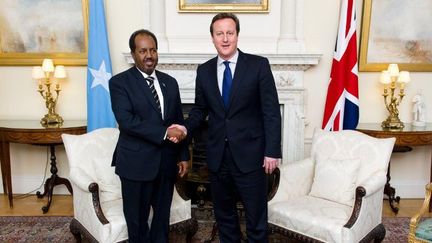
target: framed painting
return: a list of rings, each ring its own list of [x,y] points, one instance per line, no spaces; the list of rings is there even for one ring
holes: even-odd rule
[[[426,23],[432,23],[432,15],[429,13],[432,8],[432,1],[428,0],[364,0],[362,22],[360,45],[360,54],[359,71],[381,71],[386,69],[389,63],[397,63],[401,70],[412,71],[432,71],[432,25]]]
[[[265,13],[269,12],[269,0],[179,0],[179,12],[260,12]]]
[[[36,1],[32,0],[2,0],[0,3],[0,65],[7,65],[12,66],[23,65],[41,65],[43,58],[49,58],[54,59],[56,65],[87,65],[88,37],[88,0],[40,0]]]

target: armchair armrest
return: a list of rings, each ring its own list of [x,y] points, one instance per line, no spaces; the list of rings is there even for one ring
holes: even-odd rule
[[[186,194],[186,179],[184,178],[178,177],[174,187],[174,190],[176,190],[179,196],[185,201],[190,200]]]
[[[382,194],[381,190],[382,190],[386,182],[386,175],[382,172],[376,172],[370,176],[364,181],[356,188],[355,200],[353,210],[351,215],[348,221],[343,227],[349,228],[353,227],[353,226],[361,216],[362,211],[368,211],[369,206],[372,206],[371,208],[377,208],[372,205],[375,203],[373,199],[378,198],[381,202],[382,206]],[[380,196],[376,196],[377,193]],[[381,207],[379,210],[381,211]]]
[[[84,191],[88,191],[88,188],[91,183],[95,182],[95,180],[85,171],[78,167],[71,167],[70,170],[69,178],[71,181],[72,182],[82,190]]]
[[[278,190],[280,181],[280,170],[279,168],[275,168],[275,170],[269,175],[267,175],[268,189],[267,197],[267,201],[268,201],[272,200]]]
[[[70,174],[70,178],[73,183],[73,185],[76,185],[81,191],[91,193],[92,203],[94,210],[95,213],[99,221],[104,225],[109,223],[102,210],[101,205],[99,194],[99,186],[96,182],[95,183],[93,178],[89,176],[87,172],[86,172],[80,168],[77,167],[71,168]]]
[[[354,204],[352,208],[352,212],[350,217],[342,229],[345,239],[350,239],[346,242],[357,242],[370,233],[370,229],[374,229],[375,233],[381,235],[384,239],[385,231],[384,226],[382,226],[382,216],[383,192],[386,180],[386,176],[384,172],[380,171],[374,173],[362,182],[356,189]]]
[[[99,195],[99,187],[97,183],[91,183],[88,187],[89,192],[91,192],[92,196],[92,201],[93,205],[96,215],[101,223],[104,225],[109,223],[104,214],[101,207]]]
[[[382,188],[383,185],[385,185],[387,178],[386,179],[386,174],[383,172],[377,172],[373,174],[360,184],[366,191],[365,197],[371,195],[375,193]]]
[[[279,167],[280,172],[279,185],[276,192],[274,196],[269,202],[269,204],[285,200],[291,198],[302,196],[308,194],[311,188],[313,178],[314,168],[314,163],[311,158],[306,158],[306,159],[290,163],[285,163]]]

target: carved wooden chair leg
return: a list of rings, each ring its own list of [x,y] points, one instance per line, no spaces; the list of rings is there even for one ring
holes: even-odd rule
[[[378,233],[377,234],[375,239],[374,240],[375,243],[379,243],[383,241],[385,237],[386,231],[384,226],[382,225],[384,224],[380,224],[377,228]]]
[[[76,223],[79,223],[75,220],[77,219],[72,219],[71,223],[70,224],[70,231],[73,235],[77,243],[81,243],[82,240],[81,235],[79,229],[79,225]]]

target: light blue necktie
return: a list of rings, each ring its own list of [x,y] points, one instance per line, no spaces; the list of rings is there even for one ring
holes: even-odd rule
[[[225,107],[228,107],[229,100],[231,87],[232,83],[232,75],[231,70],[229,64],[231,62],[227,61],[224,61],[225,68],[224,72],[222,88],[222,96],[224,103]]]

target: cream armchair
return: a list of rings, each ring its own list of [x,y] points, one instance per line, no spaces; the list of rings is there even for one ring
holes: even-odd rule
[[[120,179],[114,172],[114,168],[111,165],[112,156],[118,139],[119,133],[118,129],[112,128],[103,128],[81,135],[71,135],[63,134],[62,137],[69,163],[70,171],[69,178],[73,188],[73,193],[74,217],[70,225],[70,231],[76,237],[77,242],[81,242],[81,235],[93,242],[120,242],[128,239],[126,223],[123,213]],[[175,231],[186,234],[189,242],[197,230],[197,221],[191,217],[191,200],[185,200],[174,190],[170,219],[170,231]]]
[[[395,140],[394,138],[380,139],[374,138],[356,131],[346,130],[338,132],[331,132],[316,130],[313,139],[310,157],[300,161],[284,164],[280,167],[279,176],[279,184],[275,195],[269,202],[269,225],[271,233],[277,232],[292,238],[308,242],[369,242],[374,239],[377,243],[385,238],[385,229],[381,221],[383,200],[383,192],[388,164]]]

